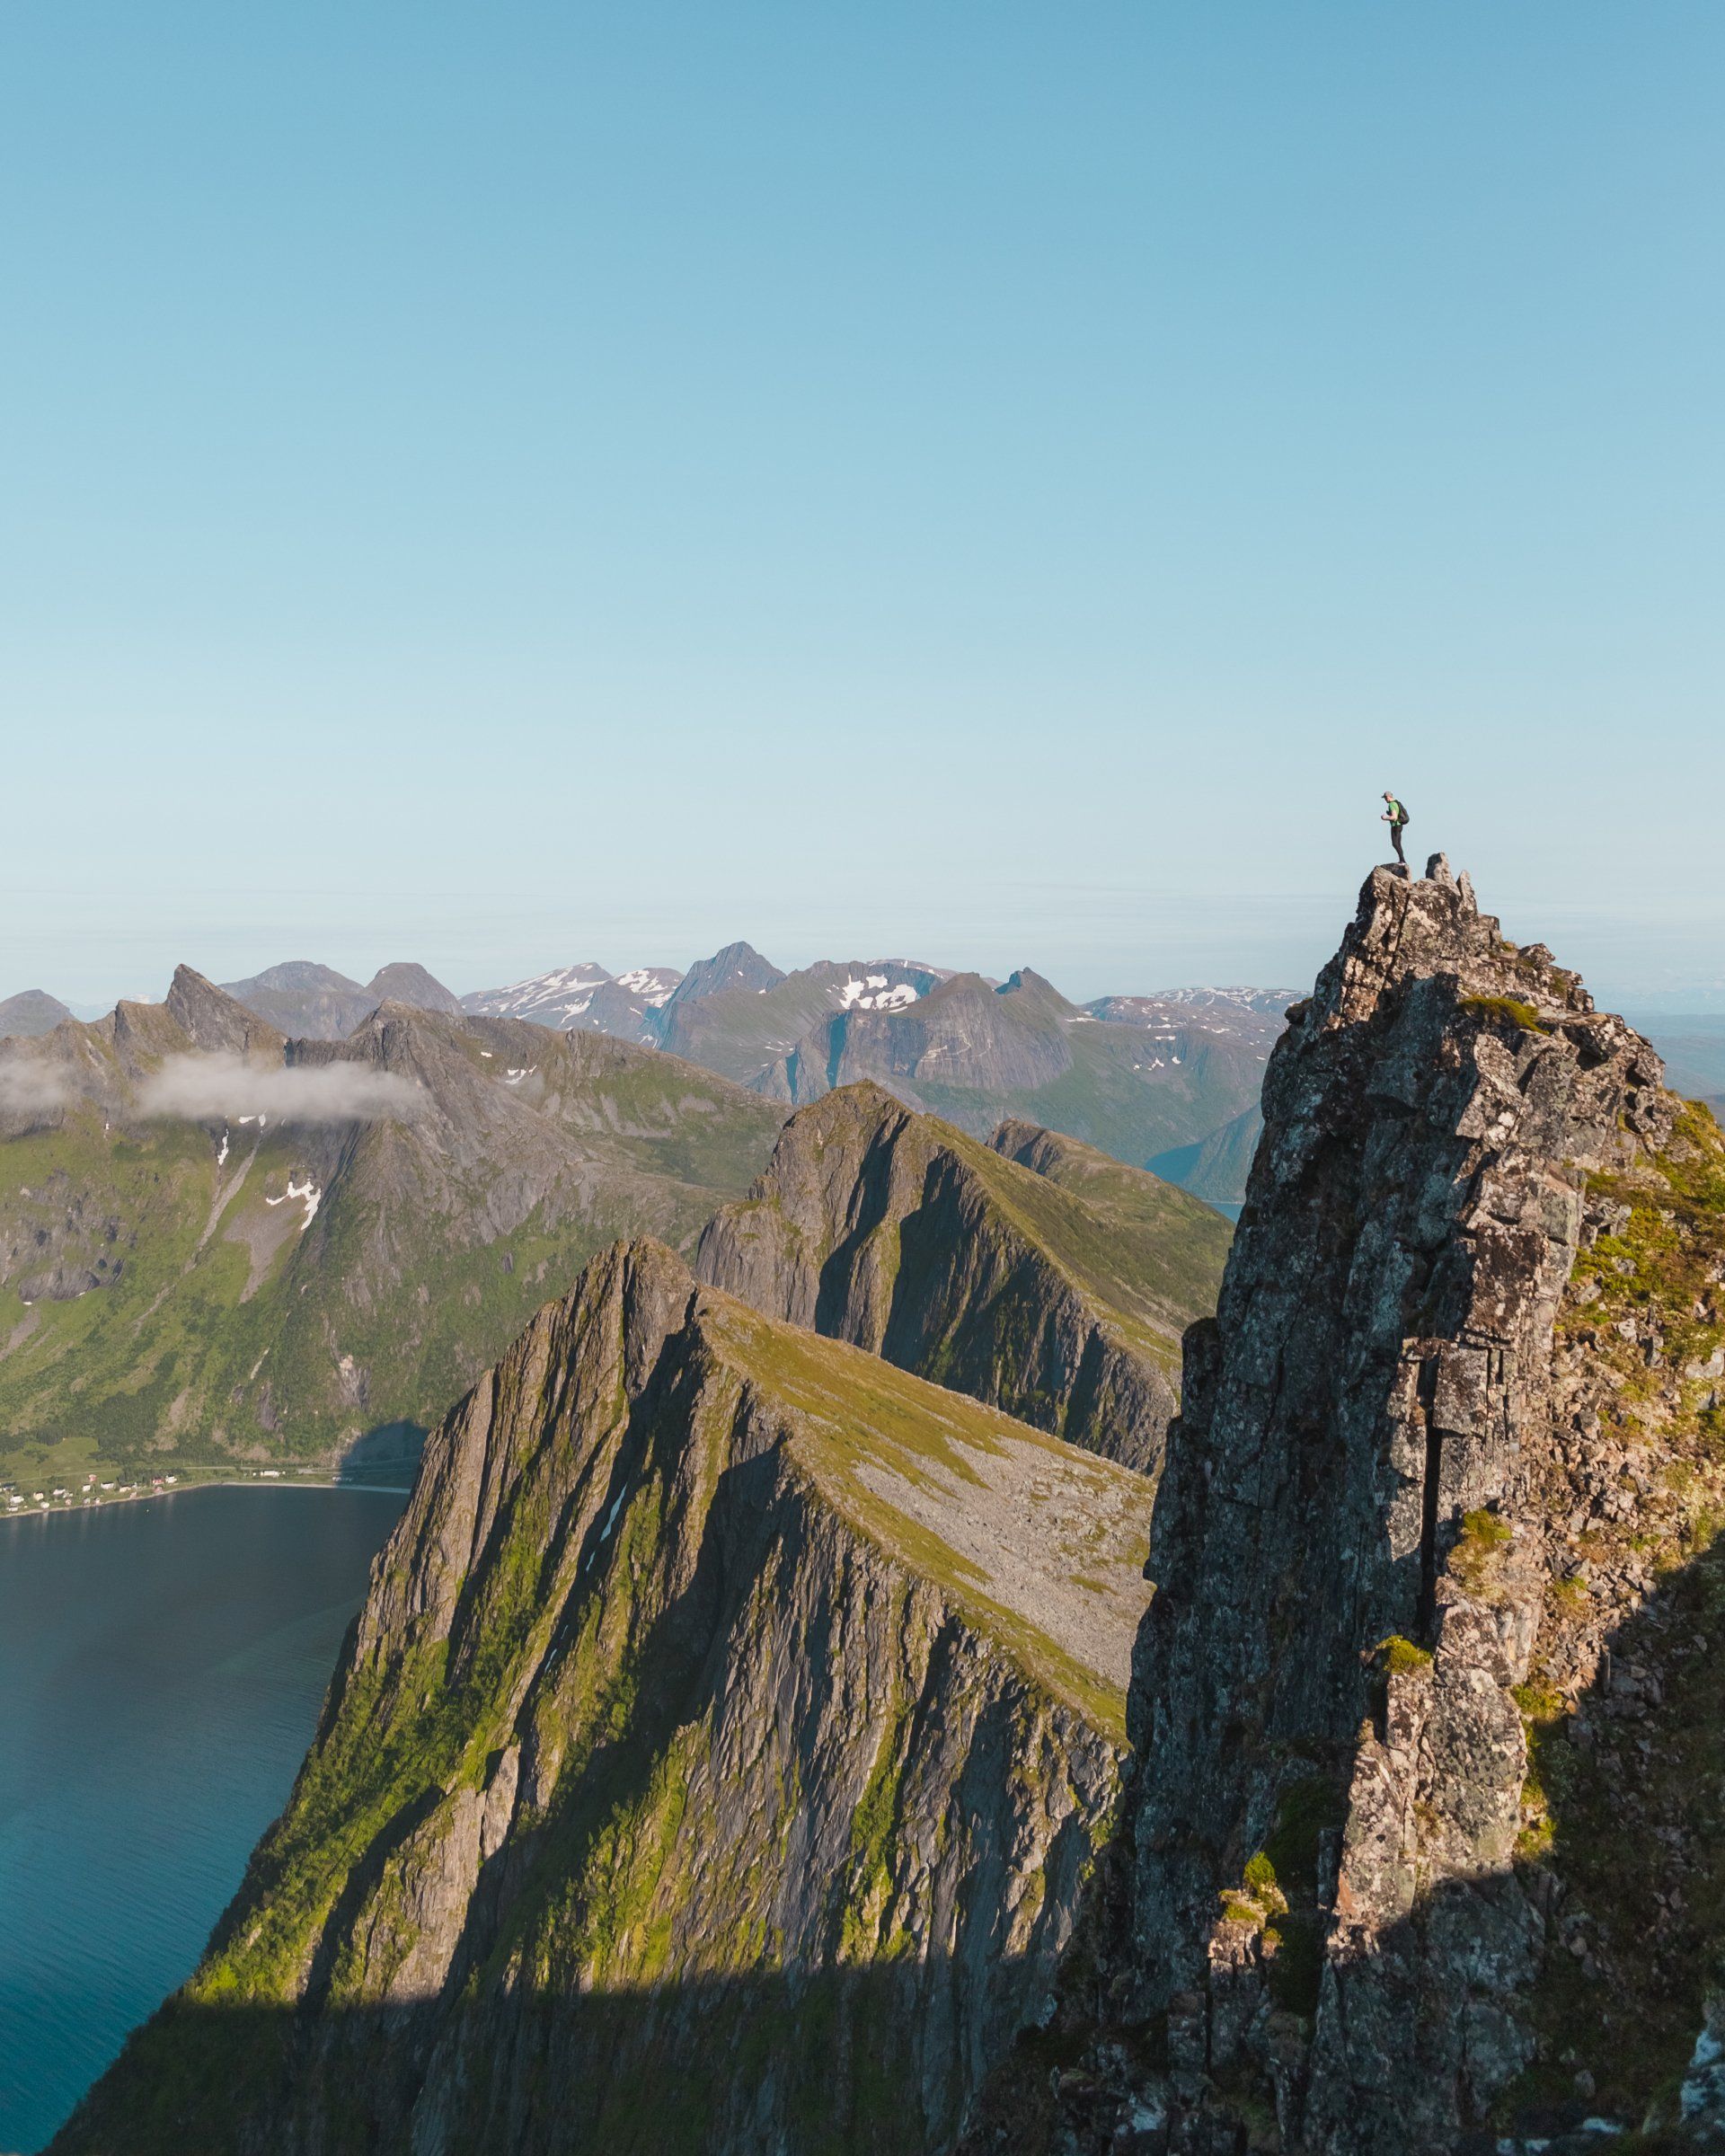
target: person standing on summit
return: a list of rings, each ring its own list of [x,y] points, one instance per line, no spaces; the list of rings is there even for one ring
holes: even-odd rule
[[[1382,795],[1386,804],[1386,809],[1381,819],[1388,823],[1397,861],[1405,867],[1406,859],[1402,844],[1402,830],[1410,819],[1406,808],[1397,798],[1387,791]]]

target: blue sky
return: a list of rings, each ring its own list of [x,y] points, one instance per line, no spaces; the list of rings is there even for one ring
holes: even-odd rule
[[[999,973],[1029,961],[1080,994],[1215,977],[1300,983],[1329,949],[1380,843],[1376,795],[1393,785],[1413,809],[1410,852],[1444,846],[1517,935],[1543,938],[1612,994],[1725,1004],[1721,240],[1725,16],[1716,4],[1531,0],[1517,4],[1054,4],[490,5],[20,0],[0,18],[0,702],[11,780],[0,992],[39,984],[78,1002],[159,990],[181,956],[223,978],[294,955],[357,972],[411,955],[462,989],[576,959],[683,962],[739,933],[785,963],[903,951]]]

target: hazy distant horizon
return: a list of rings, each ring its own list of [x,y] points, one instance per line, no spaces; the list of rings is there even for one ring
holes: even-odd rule
[[[457,995],[507,985],[579,962],[596,962],[615,974],[632,966],[666,965],[681,971],[733,941],[748,941],[786,972],[818,962],[898,958],[1004,980],[1019,967],[1031,966],[1076,1003],[1106,994],[1149,994],[1200,986],[1305,991],[1335,947],[1353,909],[1352,894],[1328,901],[1300,894],[1250,901],[1146,900],[1144,914],[1119,917],[1108,953],[1059,939],[1057,921],[1024,925],[1016,938],[962,934],[946,945],[933,934],[870,937],[862,931],[815,939],[809,932],[735,923],[712,926],[705,939],[686,930],[650,938],[598,925],[591,935],[541,923],[525,923],[519,943],[491,943],[477,953],[464,940],[339,929],[275,935],[244,927],[169,945],[123,972],[94,955],[53,979],[40,965],[35,976],[0,979],[0,996],[41,987],[87,1017],[104,1015],[119,999],[159,1002],[181,961],[217,981],[243,980],[289,960],[312,960],[363,983],[394,960],[418,961]],[[1480,899],[1517,941],[1544,941],[1580,975],[1597,1001],[1633,1014],[1725,1012],[1725,961],[1711,973],[1650,965],[1639,975],[1628,968],[1623,924],[1581,913],[1542,923],[1535,903],[1493,906],[1483,891]],[[1206,932],[1192,916],[1207,907],[1216,917]]]
[[[1193,4],[807,10],[774,0],[597,12],[514,0],[486,11],[91,5],[12,10],[0,28],[11,199],[0,408],[10,415],[0,532],[0,687],[10,795],[0,978],[86,1002],[159,986],[179,958],[225,978],[304,952],[350,971],[410,955],[464,986],[572,960],[681,962],[741,935],[780,962],[907,950],[997,974],[1029,962],[1080,995],[1197,980],[1309,981],[1382,848],[1381,791],[1407,800],[1411,860],[1442,847],[1517,938],[1544,940],[1608,998],[1725,996],[1725,432],[1718,425],[1725,11],[1674,0],[1621,7]]]

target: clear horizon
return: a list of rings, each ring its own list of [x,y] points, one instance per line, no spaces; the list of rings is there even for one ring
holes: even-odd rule
[[[31,0],[0,25],[10,332],[0,355],[8,486],[0,520],[0,689],[13,776],[0,994],[38,985],[79,1006],[160,992],[181,959],[223,980],[303,956],[358,974],[410,957],[463,991],[573,962],[683,964],[740,935],[782,965],[897,952],[998,975],[1029,963],[1076,998],[1208,981],[1305,985],[1382,852],[1381,790],[1407,799],[1411,860],[1441,847],[1517,939],[1544,941],[1607,1002],[1676,1011],[1725,1008],[1721,564],[1720,12],[1700,4],[1456,6],[1430,15],[1353,4],[872,10],[854,18],[745,0],[730,11],[408,7],[53,9]]]
[[[1139,918],[1135,946],[1138,954],[1162,952],[1175,964],[1181,952],[1212,950],[1225,962],[1209,969],[1183,975],[1152,970],[1137,978],[1063,963],[1058,949],[1005,961],[952,955],[916,943],[867,948],[837,942],[825,948],[756,945],[786,973],[824,960],[840,963],[885,959],[910,959],[1003,981],[1021,966],[1031,966],[1077,1003],[1109,994],[1146,994],[1206,986],[1305,991],[1337,944],[1353,907],[1344,903],[1327,922],[1320,902],[1282,903],[1278,910],[1287,925],[1281,944],[1291,955],[1284,973],[1228,973],[1229,928],[1243,940],[1252,909],[1249,902],[1203,932],[1192,924],[1190,908],[1170,905],[1168,919]],[[421,963],[444,985],[458,994],[527,981],[561,966],[596,962],[614,975],[633,966],[668,965],[681,971],[730,942],[755,938],[727,935],[697,950],[685,939],[664,950],[617,954],[572,949],[542,965],[474,980],[430,961],[422,951],[349,936],[337,941],[365,955],[346,965],[324,949],[279,951],[252,965],[214,968],[188,953],[155,977],[94,997],[64,997],[81,1017],[104,1016],[119,998],[158,1003],[166,993],[174,963],[186,962],[215,981],[243,981],[284,962],[311,960],[363,985],[385,965],[402,960]],[[1620,979],[1579,968],[1598,1003],[1651,1016],[1725,1015],[1725,983]],[[1551,941],[1533,919],[1500,915],[1506,931],[1521,942]],[[1607,959],[1625,939],[1594,923],[1591,939]],[[1557,956],[1571,958],[1585,936],[1558,935]],[[1300,952],[1309,943],[1309,962],[1299,971]]]

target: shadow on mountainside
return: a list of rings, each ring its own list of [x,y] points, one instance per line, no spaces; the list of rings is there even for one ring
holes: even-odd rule
[[[444,1757],[418,1754],[404,1779],[391,1763],[382,1719],[365,1719],[338,1768],[345,1814],[367,1822],[339,1906],[271,1980],[297,2004],[252,2004],[224,1948],[241,1966],[267,1904],[306,1891],[280,1830],[264,1844],[212,1945],[217,1963],[139,2031],[52,2145],[55,2156],[936,2156],[952,2144],[966,2105],[1048,1982],[1052,1958],[1005,1952],[1015,1841],[995,1816],[1016,1704],[978,1731],[966,1770],[949,1783],[941,1841],[977,1843],[978,1860],[946,1892],[927,1895],[924,1953],[901,1931],[885,1945],[845,1921],[850,1899],[817,1871],[823,1917],[802,1952],[824,1966],[787,1970],[766,1894],[741,1907],[721,1833],[694,1863],[697,1946],[679,1949],[651,1895],[683,1811],[665,1765],[732,1675],[718,1655],[726,1613],[807,1531],[806,1508],[771,1451],[725,1468],[711,1495],[696,1560],[643,1621],[591,1754],[544,1813],[481,1859],[471,1889],[440,1905],[434,1870],[413,1857],[419,1830],[452,1785]],[[653,1482],[694,1410],[677,1395],[702,1385],[706,1365],[694,1351],[662,1359],[633,1409],[573,1566],[611,1547],[612,1494]],[[488,1698],[513,1676],[507,1621],[469,1581],[448,1630],[448,1684]],[[1050,1908],[1074,1897],[1087,1843],[1085,1818],[1070,1811],[1051,1837],[1035,1886]],[[932,1643],[929,1720],[907,1719],[911,1759],[942,1757],[939,1703],[960,1696],[940,1671],[963,1641],[949,1626]],[[339,1685],[290,1810],[330,1828],[316,1778],[346,1710]],[[750,1812],[770,1806],[783,1767],[768,1750],[739,1758],[732,1802]],[[731,1973],[606,1980],[607,1946],[628,1949],[650,1973],[679,1953],[729,1965]],[[824,1667],[837,1639],[824,1620],[783,1668]],[[452,1920],[460,1929],[433,1968],[411,1957]],[[568,1651],[579,1614],[569,1612],[544,1663],[550,1671]],[[343,1995],[391,1986],[398,2001],[353,2008]],[[540,1607],[547,1581],[538,1573],[518,1581],[526,1608]],[[763,1865],[789,1873],[794,1858],[769,1836]],[[814,1727],[795,1756],[828,1764]],[[507,1503],[535,1504],[536,1486],[524,1480]],[[482,1772],[488,1790],[504,1770],[493,1753]]]
[[[928,2072],[942,2027],[955,2031],[962,2019],[960,1965],[933,1957],[926,1962],[682,1981],[624,1994],[524,1989],[450,2018],[438,2002],[318,2012],[171,2001],[129,2043],[119,2062],[49,2145],[51,2156],[935,2156],[951,2144],[964,2090],[991,2062],[946,2054],[944,2073]]]
[[[1725,1536],[1667,1570],[1641,1607],[1610,1634],[1597,1683],[1573,1706],[1532,1684],[1520,1691],[1531,1757],[1517,1878],[1544,1918],[1545,1954],[1531,1998],[1541,2056],[1497,2107],[1501,2117],[1527,2133],[1579,2124],[1580,2116],[1598,2113],[1637,2125],[1653,2105],[1670,2111],[1712,1997],[1725,1985]],[[1577,2090],[1576,2074],[1590,2076],[1593,2094]]]
[[[1404,2098],[1410,2085],[1456,2073],[1482,2022],[1507,2003],[1531,2039],[1529,2062],[1440,2145],[1476,2156],[1510,2146],[1599,2147],[1583,2124],[1602,2118],[1631,2132],[1610,2147],[1692,2152],[1694,2140],[1673,2133],[1695,2042],[1725,1991],[1725,1520],[1705,1519],[1687,1557],[1672,1552],[1641,1605],[1607,1635],[1597,1681],[1572,1702],[1535,1682],[1517,1688],[1530,1753],[1517,1856],[1508,1870],[1470,1882],[1446,1882],[1382,1935],[1374,1972],[1389,2014],[1358,2026],[1351,2132],[1334,2146],[1370,2152],[1406,2149]],[[1122,1929],[1131,1853],[1117,1843],[1104,1854],[1091,1900],[1061,1971],[1059,2009],[1046,2027],[1022,2029],[973,2107],[963,2149],[1044,2156],[1071,2145],[1153,2156],[1166,2148],[1165,2096],[1186,2069],[1222,2136],[1203,2147],[1298,2150],[1297,2103],[1281,2122],[1295,2132],[1272,2138],[1277,2107],[1262,2058],[1312,2028],[1318,1971],[1287,1971],[1264,1993],[1259,2064],[1181,2053],[1181,2013],[1123,2026],[1111,2015],[1107,1981],[1130,1954]],[[1428,1939],[1463,1924],[1481,1943],[1479,1984],[1465,1995],[1427,1996],[1420,1986]],[[1121,2130],[1120,2084],[1110,2060],[1151,2097],[1138,2131]],[[1298,2024],[1277,2016],[1297,2002]],[[1286,1977],[1305,1994],[1290,2001]]]
[[[351,1441],[341,1452],[337,1476],[342,1483],[360,1484],[411,1482],[417,1471],[429,1433],[427,1427],[412,1420],[395,1420],[375,1426]]]

